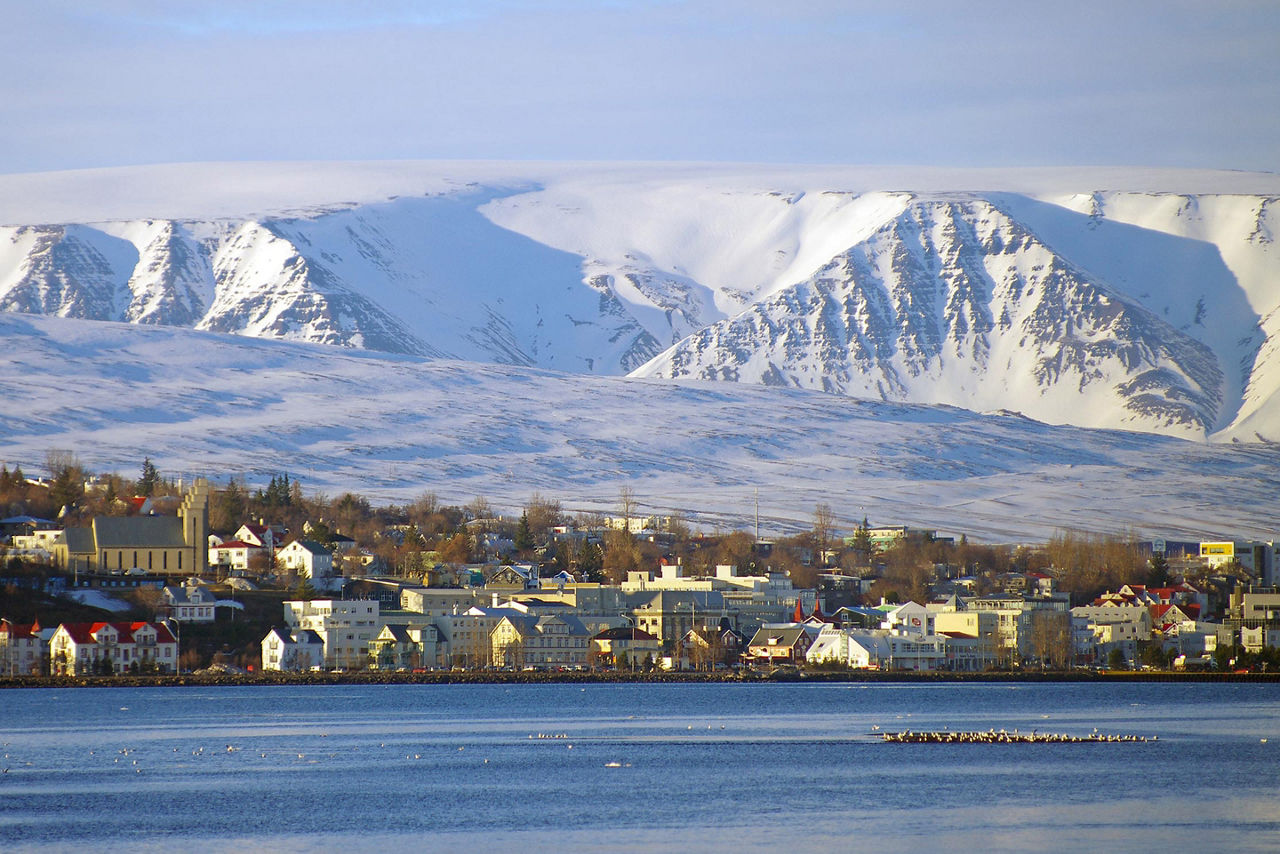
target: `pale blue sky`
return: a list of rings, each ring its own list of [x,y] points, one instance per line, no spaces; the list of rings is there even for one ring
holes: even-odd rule
[[[1280,171],[1280,2],[972,2],[712,0],[478,0],[474,2],[284,2],[148,0],[42,0],[2,5],[0,68],[8,85],[0,104],[0,172],[205,160],[464,158],[584,160],[689,160],[964,166],[1039,165],[1149,165]]]

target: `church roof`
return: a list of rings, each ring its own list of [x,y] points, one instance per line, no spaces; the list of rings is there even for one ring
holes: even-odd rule
[[[156,516],[122,517],[106,517],[101,516],[93,518],[92,531],[97,549],[110,548],[184,548],[187,544],[183,537],[182,521],[179,517]]]

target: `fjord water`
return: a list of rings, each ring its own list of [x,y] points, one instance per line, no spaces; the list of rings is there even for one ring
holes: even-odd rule
[[[9,850],[57,851],[90,844],[97,850],[465,850],[651,851],[684,848],[713,851],[938,849],[1147,851],[1194,842],[1197,850],[1280,851],[1280,684],[1162,683],[800,684],[629,685],[595,684],[46,689],[1,692],[0,838]],[[1146,743],[1029,745],[896,745],[879,742],[874,730],[1007,730],[1159,736]]]

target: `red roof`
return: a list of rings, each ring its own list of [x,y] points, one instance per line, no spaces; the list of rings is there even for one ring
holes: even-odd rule
[[[156,623],[140,622],[135,622],[130,625],[131,633],[139,630],[145,627],[149,626],[155,629],[157,642],[162,643],[166,643],[177,642],[166,625]]]
[[[9,637],[12,639],[29,639],[34,637],[40,630],[38,621],[30,625],[16,624],[6,620],[2,621],[9,627]]]
[[[145,622],[120,623],[96,622],[94,623],[64,623],[60,626],[72,639],[76,644],[91,644],[97,642],[95,635],[105,627],[110,626],[115,629],[118,634],[120,643],[134,643],[133,633],[149,625],[155,629],[157,642],[166,643],[172,643],[177,641],[165,625]]]
[[[256,545],[237,540],[224,542],[212,548],[217,549],[240,548],[247,548],[256,549],[261,547]]]
[[[93,637],[93,633],[100,624],[86,623],[64,623],[59,626],[76,644],[87,644],[96,642]]]

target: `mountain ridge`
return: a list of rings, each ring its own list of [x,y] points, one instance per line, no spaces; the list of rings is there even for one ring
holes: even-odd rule
[[[1152,170],[1107,170],[938,170],[606,164],[397,164],[172,166],[0,178],[0,212],[9,221],[26,193],[31,217],[0,230],[0,309],[196,328],[441,358],[541,367],[584,374],[686,375],[819,388],[835,393],[1025,412],[1040,420],[1218,439],[1280,438],[1280,258],[1273,246],[1280,223],[1280,176]],[[122,201],[81,201],[84,216],[50,226],[39,214],[73,210],[72,191],[126,185]],[[1105,185],[1255,191],[1251,194],[1096,189]],[[171,219],[153,214],[185,207],[218,215]],[[153,211],[146,217],[93,219],[132,208]],[[323,192],[303,180],[326,175],[334,180]]]

